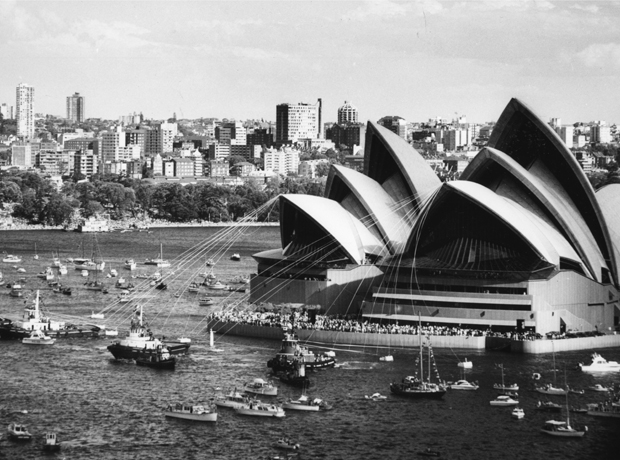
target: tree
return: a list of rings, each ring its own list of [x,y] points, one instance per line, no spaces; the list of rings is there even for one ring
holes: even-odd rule
[[[328,175],[331,167],[331,164],[327,162],[323,163],[320,163],[316,166],[315,173],[317,177],[323,177]]]
[[[9,181],[0,181],[0,208],[2,208],[5,203],[18,203],[22,201],[22,193],[19,187],[15,182]]]
[[[55,226],[62,225],[71,219],[74,209],[74,205],[76,206],[80,203],[76,200],[69,200],[59,193],[53,193],[51,197],[48,200],[39,217],[40,221],[46,224]]]

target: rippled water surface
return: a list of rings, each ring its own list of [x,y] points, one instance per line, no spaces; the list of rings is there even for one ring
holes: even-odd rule
[[[368,401],[363,396],[378,392],[389,395],[389,383],[411,373],[415,357],[413,351],[393,350],[394,362],[380,362],[377,356],[386,352],[374,349],[336,351],[342,367],[309,374],[316,385],[309,395],[323,398],[334,406],[334,411],[322,413],[298,413],[291,411],[281,420],[237,416],[230,410],[221,408],[217,424],[202,424],[164,419],[163,410],[173,402],[205,403],[217,392],[258,377],[268,377],[266,362],[280,346],[274,341],[216,335],[215,350],[211,349],[200,322],[209,309],[197,306],[195,298],[185,293],[175,298],[183,282],[180,276],[165,292],[159,292],[148,313],[155,318],[153,329],[158,333],[191,335],[193,342],[189,355],[181,358],[175,371],[158,371],[112,360],[106,347],[111,340],[82,338],[60,340],[50,348],[27,347],[18,342],[0,342],[0,428],[15,420],[26,424],[37,439],[24,445],[0,438],[0,459],[38,459],[44,431],[57,431],[63,450],[55,457],[73,459],[253,459],[287,455],[272,446],[283,434],[302,444],[298,459],[414,459],[421,450],[431,447],[448,459],[617,459],[620,421],[570,414],[590,429],[585,438],[575,440],[550,438],[538,432],[544,421],[554,416],[535,411],[535,403],[544,396],[532,391],[535,383],[552,382],[553,355],[530,356],[496,352],[435,349],[440,375],[447,380],[459,379],[458,361],[466,357],[475,364],[466,377],[481,384],[479,391],[450,391],[442,401],[412,401],[390,396],[383,402]],[[83,236],[71,232],[0,232],[0,250],[24,255],[28,290],[40,289],[49,312],[85,317],[113,302],[115,292],[107,295],[80,290],[83,280],[77,272],[68,274],[64,284],[73,286],[77,295],[67,297],[51,293],[35,275],[49,264],[52,251],[61,251],[61,257],[75,256]],[[106,234],[97,236],[105,260],[119,267],[124,258],[132,257],[139,261],[156,255],[163,240],[165,256],[173,258],[214,233],[214,229],[167,229],[148,234]],[[255,229],[229,250],[242,253],[242,263],[229,262],[227,253],[216,266],[221,281],[256,270],[249,254],[278,245],[278,228]],[[573,387],[586,388],[595,383],[620,384],[620,375],[591,376],[574,369],[578,362],[588,360],[588,352],[556,353],[557,383],[562,385],[565,377]],[[501,380],[498,363],[505,365],[506,382],[520,384],[520,402],[527,416],[520,422],[511,418],[511,409],[490,407],[488,402],[496,396],[491,386]],[[9,298],[7,289],[0,286],[0,315],[17,319],[23,307],[23,299]],[[570,395],[570,405],[582,405],[605,398],[599,393],[588,391],[583,395]],[[277,401],[299,396],[299,390],[282,386]],[[598,350],[608,359],[620,361],[620,348]],[[16,271],[6,264],[0,266],[6,280],[17,278]],[[31,260],[35,240],[41,260]],[[543,375],[540,382],[531,379],[536,371]],[[550,397],[558,403],[564,403],[564,397]],[[139,272],[156,269],[140,266]],[[222,296],[221,302],[234,302]]]

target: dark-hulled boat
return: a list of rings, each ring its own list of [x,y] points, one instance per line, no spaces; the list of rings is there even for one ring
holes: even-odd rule
[[[275,372],[287,372],[295,370],[295,362],[302,358],[307,369],[316,369],[334,367],[336,363],[336,356],[331,356],[324,353],[320,354],[315,354],[306,347],[301,346],[297,335],[292,331],[285,330],[280,350],[275,357],[268,361],[267,365]]]
[[[139,366],[143,366],[158,369],[174,370],[176,365],[176,357],[171,356],[167,346],[162,346],[159,350],[154,353],[146,353],[142,356],[135,358],[136,364]]]
[[[131,321],[131,327],[127,337],[116,342],[106,348],[111,352],[115,359],[133,359],[149,357],[160,352],[165,345],[171,355],[182,354],[186,353],[190,347],[190,343],[165,343],[154,337],[143,318],[142,305],[136,307],[135,315]]]
[[[401,382],[393,382],[390,386],[390,391],[394,394],[411,398],[422,399],[440,399],[446,394],[446,386],[442,383],[437,383],[431,382],[431,369],[433,367],[439,378],[429,338],[427,345],[428,353],[428,376],[424,379],[423,356],[423,344],[421,334],[421,321],[418,328],[418,334],[420,342],[420,346],[419,355],[416,361],[419,367],[416,371],[416,375],[404,377]]]
[[[52,320],[41,313],[40,306],[39,291],[37,291],[35,299],[32,305],[27,305],[24,311],[22,321],[3,321],[0,325],[0,339],[4,340],[17,339],[22,339],[30,336],[33,331],[38,330],[43,332],[48,336],[52,338],[83,337],[94,336],[98,336],[101,330],[98,326],[88,325],[79,326]]]
[[[281,382],[292,386],[304,388],[309,388],[312,384],[310,380],[305,373],[305,364],[301,361],[297,361],[295,364],[295,370],[286,372],[280,374],[279,378]]]

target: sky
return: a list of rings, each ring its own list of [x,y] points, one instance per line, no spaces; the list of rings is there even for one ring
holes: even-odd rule
[[[398,115],[409,121],[423,121],[439,116],[451,119],[458,115],[478,123],[496,120],[512,97],[518,98],[544,119],[561,118],[562,123],[601,120],[611,123],[620,121],[620,1],[522,0],[459,1],[422,0],[399,1],[194,1],[0,0],[0,103],[15,105],[15,87],[24,81],[35,88],[35,112],[66,116],[66,97],[78,92],[85,97],[86,116],[110,119],[136,112],[153,119],[206,117],[275,120],[276,104],[323,101],[323,121],[336,121],[338,107],[349,101],[358,108],[360,121],[375,120],[387,115]]]

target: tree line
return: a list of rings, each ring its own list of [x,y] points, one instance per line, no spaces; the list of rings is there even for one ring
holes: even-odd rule
[[[23,219],[32,224],[43,224],[53,226],[71,226],[77,215],[84,218],[106,214],[113,220],[134,219],[157,219],[180,223],[196,221],[225,222],[251,217],[260,222],[279,221],[279,211],[276,199],[273,206],[263,206],[280,194],[295,193],[323,196],[324,182],[301,177],[290,176],[273,180],[265,186],[251,180],[242,185],[232,187],[205,182],[183,186],[177,183],[155,183],[151,180],[140,180],[114,175],[94,175],[90,181],[65,181],[59,190],[54,183],[33,172],[18,172],[10,170],[0,172],[0,209],[10,210],[13,217]]]

